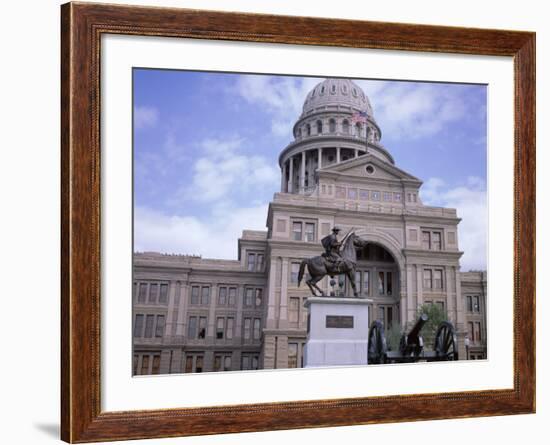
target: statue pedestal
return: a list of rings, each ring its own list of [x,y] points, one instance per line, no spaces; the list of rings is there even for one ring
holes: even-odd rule
[[[304,352],[304,367],[342,366],[351,365],[366,365],[368,356],[369,305],[373,300],[362,298],[328,297],[309,297],[304,305],[308,310],[308,328],[307,341]]]

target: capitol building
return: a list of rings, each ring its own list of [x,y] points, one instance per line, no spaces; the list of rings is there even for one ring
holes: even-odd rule
[[[237,246],[238,260],[209,259],[191,255],[173,255],[152,252],[134,253],[133,338],[133,375],[286,368],[302,367],[304,346],[306,342],[307,312],[303,302],[312,294],[305,283],[297,284],[300,261],[323,252],[320,241],[337,225],[343,235],[352,229],[369,244],[357,253],[356,283],[361,296],[370,298],[370,321],[381,320],[388,329],[394,325],[406,330],[416,321],[420,304],[439,305],[458,331],[459,359],[486,359],[486,272],[460,272],[459,221],[456,209],[423,205],[419,192],[423,182],[397,166],[389,149],[382,144],[383,129],[377,124],[369,99],[358,85],[348,79],[327,79],[315,86],[305,98],[302,112],[293,128],[293,140],[279,154],[281,176],[280,191],[275,194],[266,214],[266,231],[243,230]],[[317,284],[328,294],[333,290],[327,277]]]

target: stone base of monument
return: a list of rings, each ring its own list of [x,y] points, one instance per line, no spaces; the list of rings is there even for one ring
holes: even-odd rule
[[[307,341],[304,352],[304,367],[342,366],[357,365],[366,365],[368,356],[369,305],[373,300],[362,298],[330,297],[310,297],[305,301],[305,306],[308,310],[308,328]]]

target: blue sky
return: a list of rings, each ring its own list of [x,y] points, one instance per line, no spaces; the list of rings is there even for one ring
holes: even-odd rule
[[[193,72],[170,70],[134,69],[134,163],[135,219],[134,224],[135,250],[195,254],[215,258],[237,258],[237,240],[243,229],[265,229],[267,205],[280,186],[280,173],[277,161],[279,153],[292,139],[292,126],[300,114],[305,96],[322,78]],[[459,227],[460,248],[465,252],[461,262],[463,270],[486,268],[486,87],[482,85],[366,80],[355,80],[369,97],[374,110],[374,116],[382,130],[382,143],[392,154],[398,166],[424,181],[420,196],[425,204],[455,208],[463,219]]]

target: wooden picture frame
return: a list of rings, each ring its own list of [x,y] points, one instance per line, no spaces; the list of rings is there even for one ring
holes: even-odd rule
[[[316,427],[529,413],[535,412],[535,33],[313,18],[95,4],[69,3],[61,6],[61,111],[61,200],[62,204],[61,283],[61,438],[70,443]],[[515,116],[514,239],[514,389],[322,400],[123,412],[102,412],[100,402],[100,309],[101,303],[100,278],[100,74],[101,36],[106,33],[259,42],[485,55],[512,56],[514,61]]]

